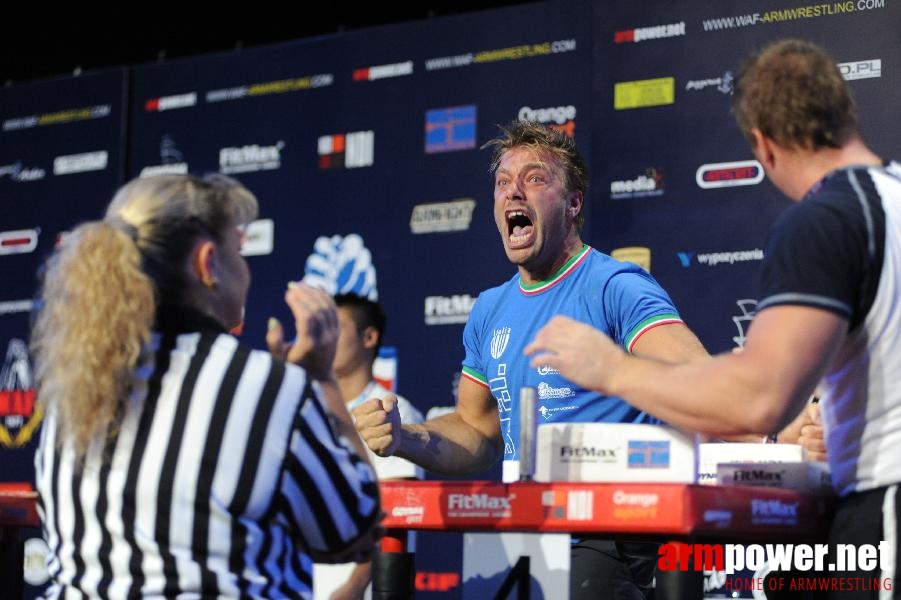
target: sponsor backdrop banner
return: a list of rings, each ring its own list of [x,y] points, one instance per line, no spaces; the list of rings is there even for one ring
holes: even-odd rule
[[[242,338],[261,348],[268,316],[289,318],[282,296],[287,281],[304,277],[333,291],[354,291],[379,299],[387,313],[388,373],[379,372],[425,413],[435,406],[452,406],[461,361],[463,324],[478,293],[512,276],[515,272],[505,257],[493,217],[493,178],[488,172],[490,152],[478,148],[497,133],[496,124],[527,116],[558,125],[575,135],[586,155],[590,154],[591,24],[586,3],[536,5],[351,33],[134,69],[129,176],[164,171],[203,173],[215,170],[235,176],[255,191],[261,202],[260,222],[254,225],[247,250],[253,278]],[[417,589],[421,596],[461,593],[461,535],[422,533],[417,537]]]
[[[730,115],[732,81],[747,53],[771,40],[798,36],[824,45],[838,61],[858,100],[862,133],[883,157],[898,157],[897,125],[901,90],[897,60],[901,6],[888,0],[854,0],[820,3],[785,0],[674,3],[657,0],[649,3],[614,2],[596,6],[594,36],[593,120],[594,218],[591,241],[603,250],[650,262],[651,272],[670,293],[683,316],[712,353],[743,345],[744,333],[756,306],[758,277],[767,231],[774,219],[790,202],[768,181]]]
[[[39,266],[66,230],[76,223],[99,214],[123,179],[127,75],[126,69],[110,69],[82,75],[0,88],[0,274],[0,399],[0,482],[34,482],[33,456],[42,416],[35,406],[32,365],[27,350],[30,316]],[[44,547],[37,530],[26,532],[26,593],[30,598],[46,582],[46,570],[42,566]]]
[[[258,195],[262,209],[244,250],[253,274],[242,339],[262,349],[267,318],[275,315],[291,326],[282,298],[287,281],[305,278],[332,291],[351,291],[379,299],[388,314],[387,346],[377,364],[377,376],[428,414],[451,408],[462,358],[462,327],[479,292],[513,276],[494,225],[489,152],[478,148],[497,134],[496,125],[521,117],[547,122],[573,135],[591,165],[592,181],[584,239],[599,249],[648,268],[670,293],[685,318],[711,352],[739,347],[756,306],[757,280],[768,226],[788,203],[767,180],[729,114],[731,83],[744,56],[770,39],[796,35],[822,43],[833,53],[858,97],[863,133],[883,157],[901,156],[895,130],[901,98],[898,69],[901,6],[888,0],[857,0],[812,4],[796,0],[643,3],[561,0],[378,28],[0,89],[0,263],[0,344],[6,352],[0,384],[0,447],[3,481],[32,481],[31,444],[41,417],[34,415],[26,341],[37,267],[63,230],[86,218],[96,218],[116,187],[130,177],[162,172],[225,173],[238,178]],[[417,597],[463,598],[461,535],[431,533],[417,539]]]

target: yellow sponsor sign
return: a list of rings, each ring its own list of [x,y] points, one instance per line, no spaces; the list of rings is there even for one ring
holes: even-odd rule
[[[663,105],[673,104],[675,99],[675,86],[673,77],[662,78],[625,82],[616,83],[614,87],[614,110],[621,110]]]
[[[618,248],[611,251],[610,255],[614,258],[621,261],[634,263],[646,271],[650,273],[651,267],[651,251],[649,247],[631,246]]]

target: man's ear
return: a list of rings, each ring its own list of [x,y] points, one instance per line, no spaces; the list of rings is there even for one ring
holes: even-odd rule
[[[567,210],[570,217],[575,218],[579,213],[582,208],[584,197],[582,192],[578,191],[572,191],[568,196],[568,203]]]
[[[776,161],[776,149],[772,140],[761,132],[758,128],[751,129],[752,142],[752,149],[757,158],[767,170],[772,168]]]
[[[195,245],[193,253],[193,265],[195,273],[204,286],[208,288],[214,288],[218,282],[216,275],[217,267],[217,257],[215,244],[211,240],[206,239],[198,241]]]
[[[361,335],[363,346],[367,348],[374,348],[378,344],[380,335],[376,328],[372,326],[369,326],[364,329]]]

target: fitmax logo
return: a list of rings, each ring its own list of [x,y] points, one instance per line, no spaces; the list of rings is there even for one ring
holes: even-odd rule
[[[511,510],[510,499],[505,497],[491,496],[487,494],[450,494],[448,498],[448,508],[452,510]]]

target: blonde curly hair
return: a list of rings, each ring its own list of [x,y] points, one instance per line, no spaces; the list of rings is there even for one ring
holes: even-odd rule
[[[203,178],[187,175],[164,175],[130,181],[115,194],[103,220],[83,223],[67,235],[45,265],[29,346],[34,357],[37,397],[46,412],[57,411],[59,445],[70,443],[79,462],[93,441],[105,441],[116,432],[118,419],[132,386],[135,369],[146,360],[156,311],[161,302],[177,306],[195,306],[196,300],[188,296],[188,262],[195,241],[202,235],[221,242],[228,227],[244,225],[256,218],[258,206],[255,196],[234,179],[219,175]]]

